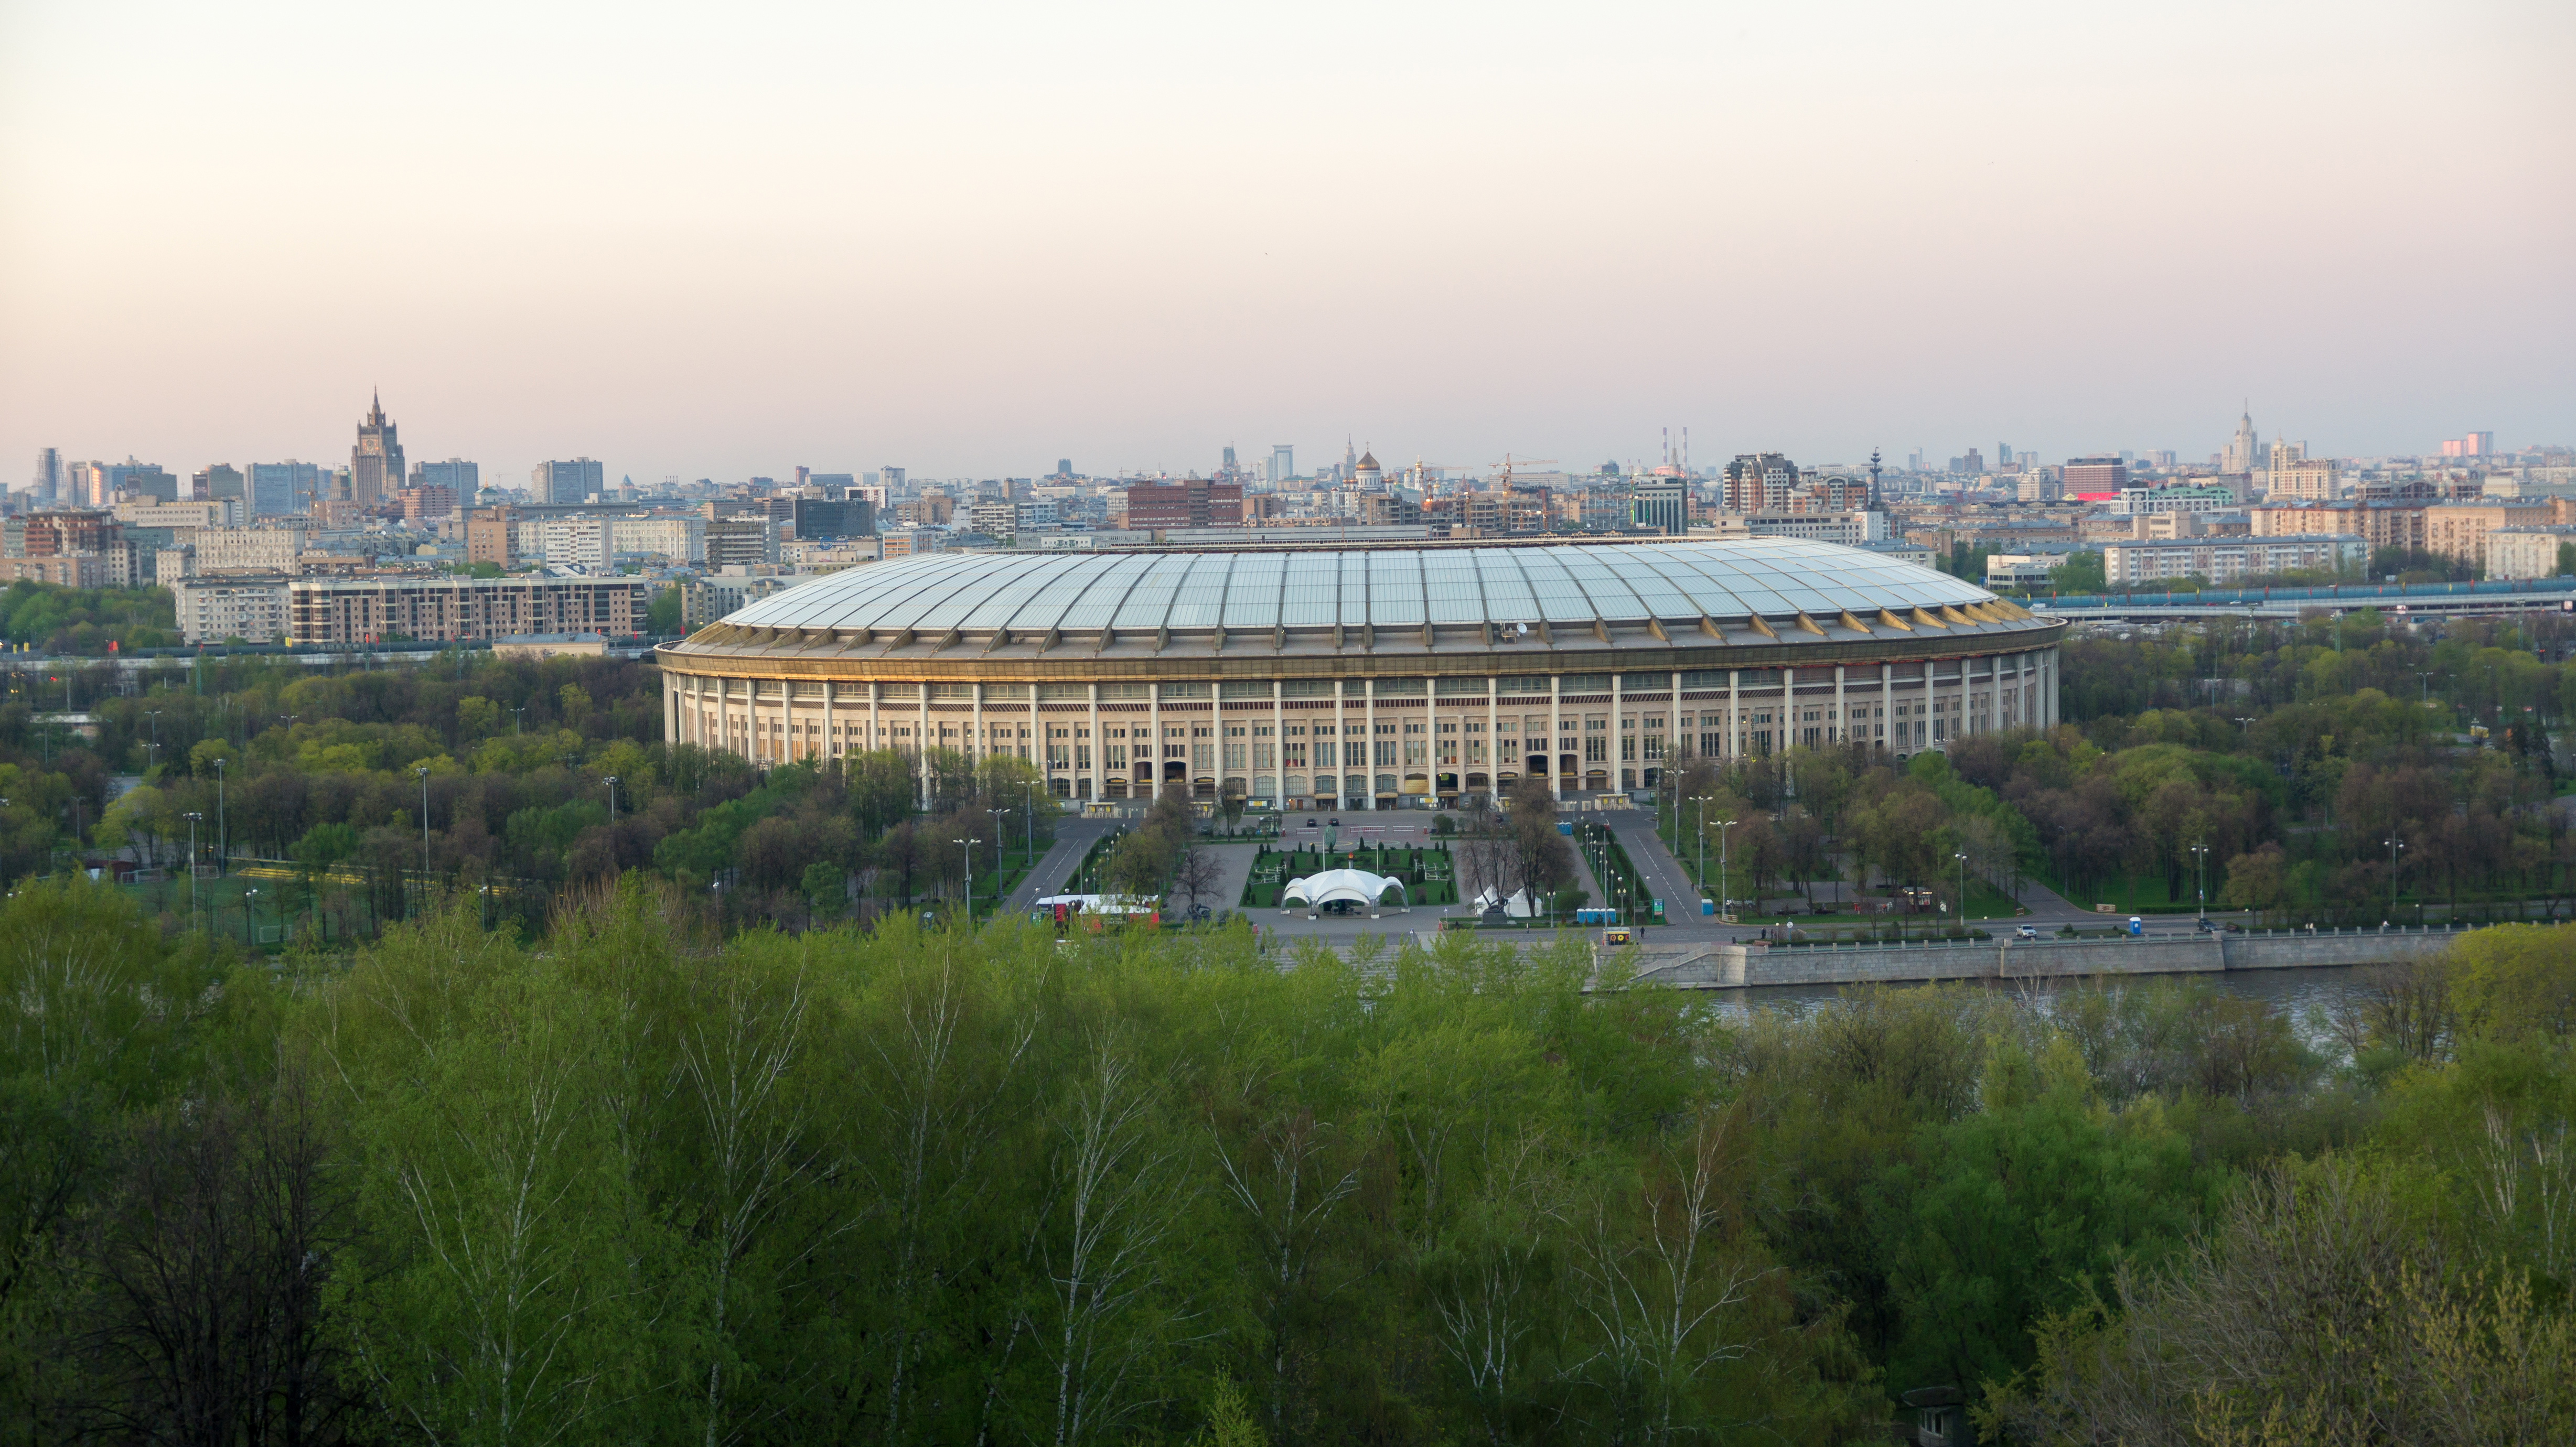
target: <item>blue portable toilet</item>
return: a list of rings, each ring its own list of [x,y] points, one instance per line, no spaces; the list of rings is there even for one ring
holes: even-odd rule
[[[2142,919],[2137,916],[2130,916],[2126,925],[2128,934],[2134,937],[2142,937],[2143,933]]]

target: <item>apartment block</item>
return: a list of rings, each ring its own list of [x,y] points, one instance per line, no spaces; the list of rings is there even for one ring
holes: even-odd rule
[[[299,579],[289,583],[289,640],[299,644],[341,645],[406,639],[442,642],[487,640],[517,634],[595,632],[617,637],[641,632],[651,587],[642,579],[522,577],[487,579],[421,576],[383,579]]]
[[[2520,580],[2554,578],[2565,572],[2559,565],[2561,547],[2576,544],[2576,525],[2560,524],[2546,526],[2501,528],[2490,531],[2485,538],[2485,573],[2488,580]]]
[[[2345,535],[2293,537],[2201,538],[2111,543],[2103,547],[2106,582],[2114,586],[2131,586],[2165,580],[2197,577],[2215,584],[2290,571],[2356,568],[2366,564],[2371,550],[2363,539]]]
[[[290,576],[281,573],[267,576],[190,576],[169,584],[183,641],[191,645],[238,639],[247,643],[274,643],[287,637]]]

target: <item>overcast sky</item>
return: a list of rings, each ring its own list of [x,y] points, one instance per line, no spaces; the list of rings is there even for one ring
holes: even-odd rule
[[[1356,439],[1387,462],[1482,466],[1508,452],[1584,465],[1655,457],[1661,427],[1690,428],[1695,463],[1760,448],[1815,462],[2012,444],[2052,459],[2103,448],[2217,450],[2249,396],[2258,429],[2338,454],[2422,451],[2473,428],[2506,445],[2576,441],[2575,4],[2525,3],[2055,3],[1043,5],[282,4],[0,0],[0,481],[22,486],[36,447],[192,469],[211,460],[344,460],[370,387],[380,386],[413,460],[464,455],[507,482],[540,457],[586,454],[639,481],[905,466],[931,476],[1212,467],[1229,440],[1251,461],[1291,441],[1303,467]]]

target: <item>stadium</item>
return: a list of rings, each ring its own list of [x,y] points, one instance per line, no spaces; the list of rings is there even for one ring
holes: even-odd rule
[[[886,748],[920,759],[926,789],[932,750],[1030,759],[1059,799],[1141,799],[1172,790],[1202,801],[1231,792],[1272,807],[1338,809],[1424,807],[1538,776],[1563,797],[1651,787],[1680,754],[1759,755],[1790,746],[1859,741],[1904,756],[1964,733],[2054,724],[2061,622],[2041,618],[1964,581],[1872,552],[1792,538],[1719,541],[1440,546],[1370,549],[936,553],[853,569],[767,597],[660,650],[668,737],[767,764]]]

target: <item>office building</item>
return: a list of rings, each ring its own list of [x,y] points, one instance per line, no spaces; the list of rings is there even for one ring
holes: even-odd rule
[[[709,520],[704,523],[705,562],[709,567],[750,566],[778,561],[779,525],[765,515]]]
[[[1889,539],[1889,515],[1880,511],[1860,510],[1837,513],[1809,512],[1767,512],[1742,515],[1739,520],[1746,533],[1754,537],[1799,539],[1852,547]]]
[[[247,501],[245,479],[241,471],[228,464],[214,464],[193,474],[187,501],[228,500]]]
[[[1063,799],[1245,796],[1294,808],[1383,809],[1502,790],[1531,777],[1564,794],[1654,786],[1668,761],[1690,752],[1730,758],[1842,741],[1907,755],[1961,734],[2054,724],[2060,622],[2042,619],[1965,581],[1865,552],[1787,539],[1562,546],[991,554],[913,558],[838,573],[745,608],[660,650],[668,738],[771,763],[879,747],[913,756],[927,781],[931,751],[1029,758]]]
[[[46,447],[39,450],[30,489],[33,501],[40,505],[55,503],[60,497],[64,481],[64,468],[59,448]]]
[[[2103,455],[2070,459],[2061,469],[2062,494],[2079,498],[2116,497],[2128,487],[2128,466],[2116,456]]]
[[[1690,524],[1690,488],[1682,478],[1649,477],[1638,480],[1633,489],[1631,523],[1635,527],[1672,536],[1687,535]]]
[[[349,465],[349,488],[345,499],[369,509],[389,500],[397,489],[403,486],[408,475],[396,425],[387,419],[381,407],[380,396],[371,397],[371,408],[359,426]]]
[[[798,498],[790,500],[789,535],[800,540],[811,540],[868,536],[876,530],[874,508],[866,499],[844,495],[839,498]]]
[[[1018,529],[1019,507],[1007,501],[979,502],[970,509],[968,527],[970,531],[999,539],[1015,538]]]
[[[438,642],[483,641],[519,634],[590,632],[628,638],[642,631],[651,585],[638,578],[564,578],[529,576],[494,579],[416,576],[391,579],[305,578],[289,583],[289,640],[298,644],[343,645],[404,639]]]
[[[407,521],[415,525],[444,521],[455,514],[459,495],[444,485],[431,484],[410,486],[400,489],[395,496]]]
[[[414,465],[410,477],[411,487],[446,487],[457,499],[472,499],[480,489],[479,465],[472,461],[452,458],[444,461],[425,461]]]
[[[1191,479],[1179,482],[1134,484],[1124,489],[1125,528],[1137,530],[1239,526],[1243,520],[1243,486]]]
[[[1266,481],[1274,486],[1287,482],[1295,477],[1294,448],[1292,444],[1273,444],[1267,466]]]
[[[567,461],[548,461],[537,464],[531,472],[531,496],[537,503],[561,506],[579,504],[604,491],[602,464],[585,456]]]
[[[322,475],[319,466],[290,460],[279,463],[253,463],[248,466],[247,486],[251,510],[255,515],[280,516],[305,512],[322,491]]]
[[[2467,458],[2488,456],[2494,452],[2494,433],[2490,431],[2469,432],[2460,438],[2443,440],[2440,444],[2440,455],[2446,458]]]

